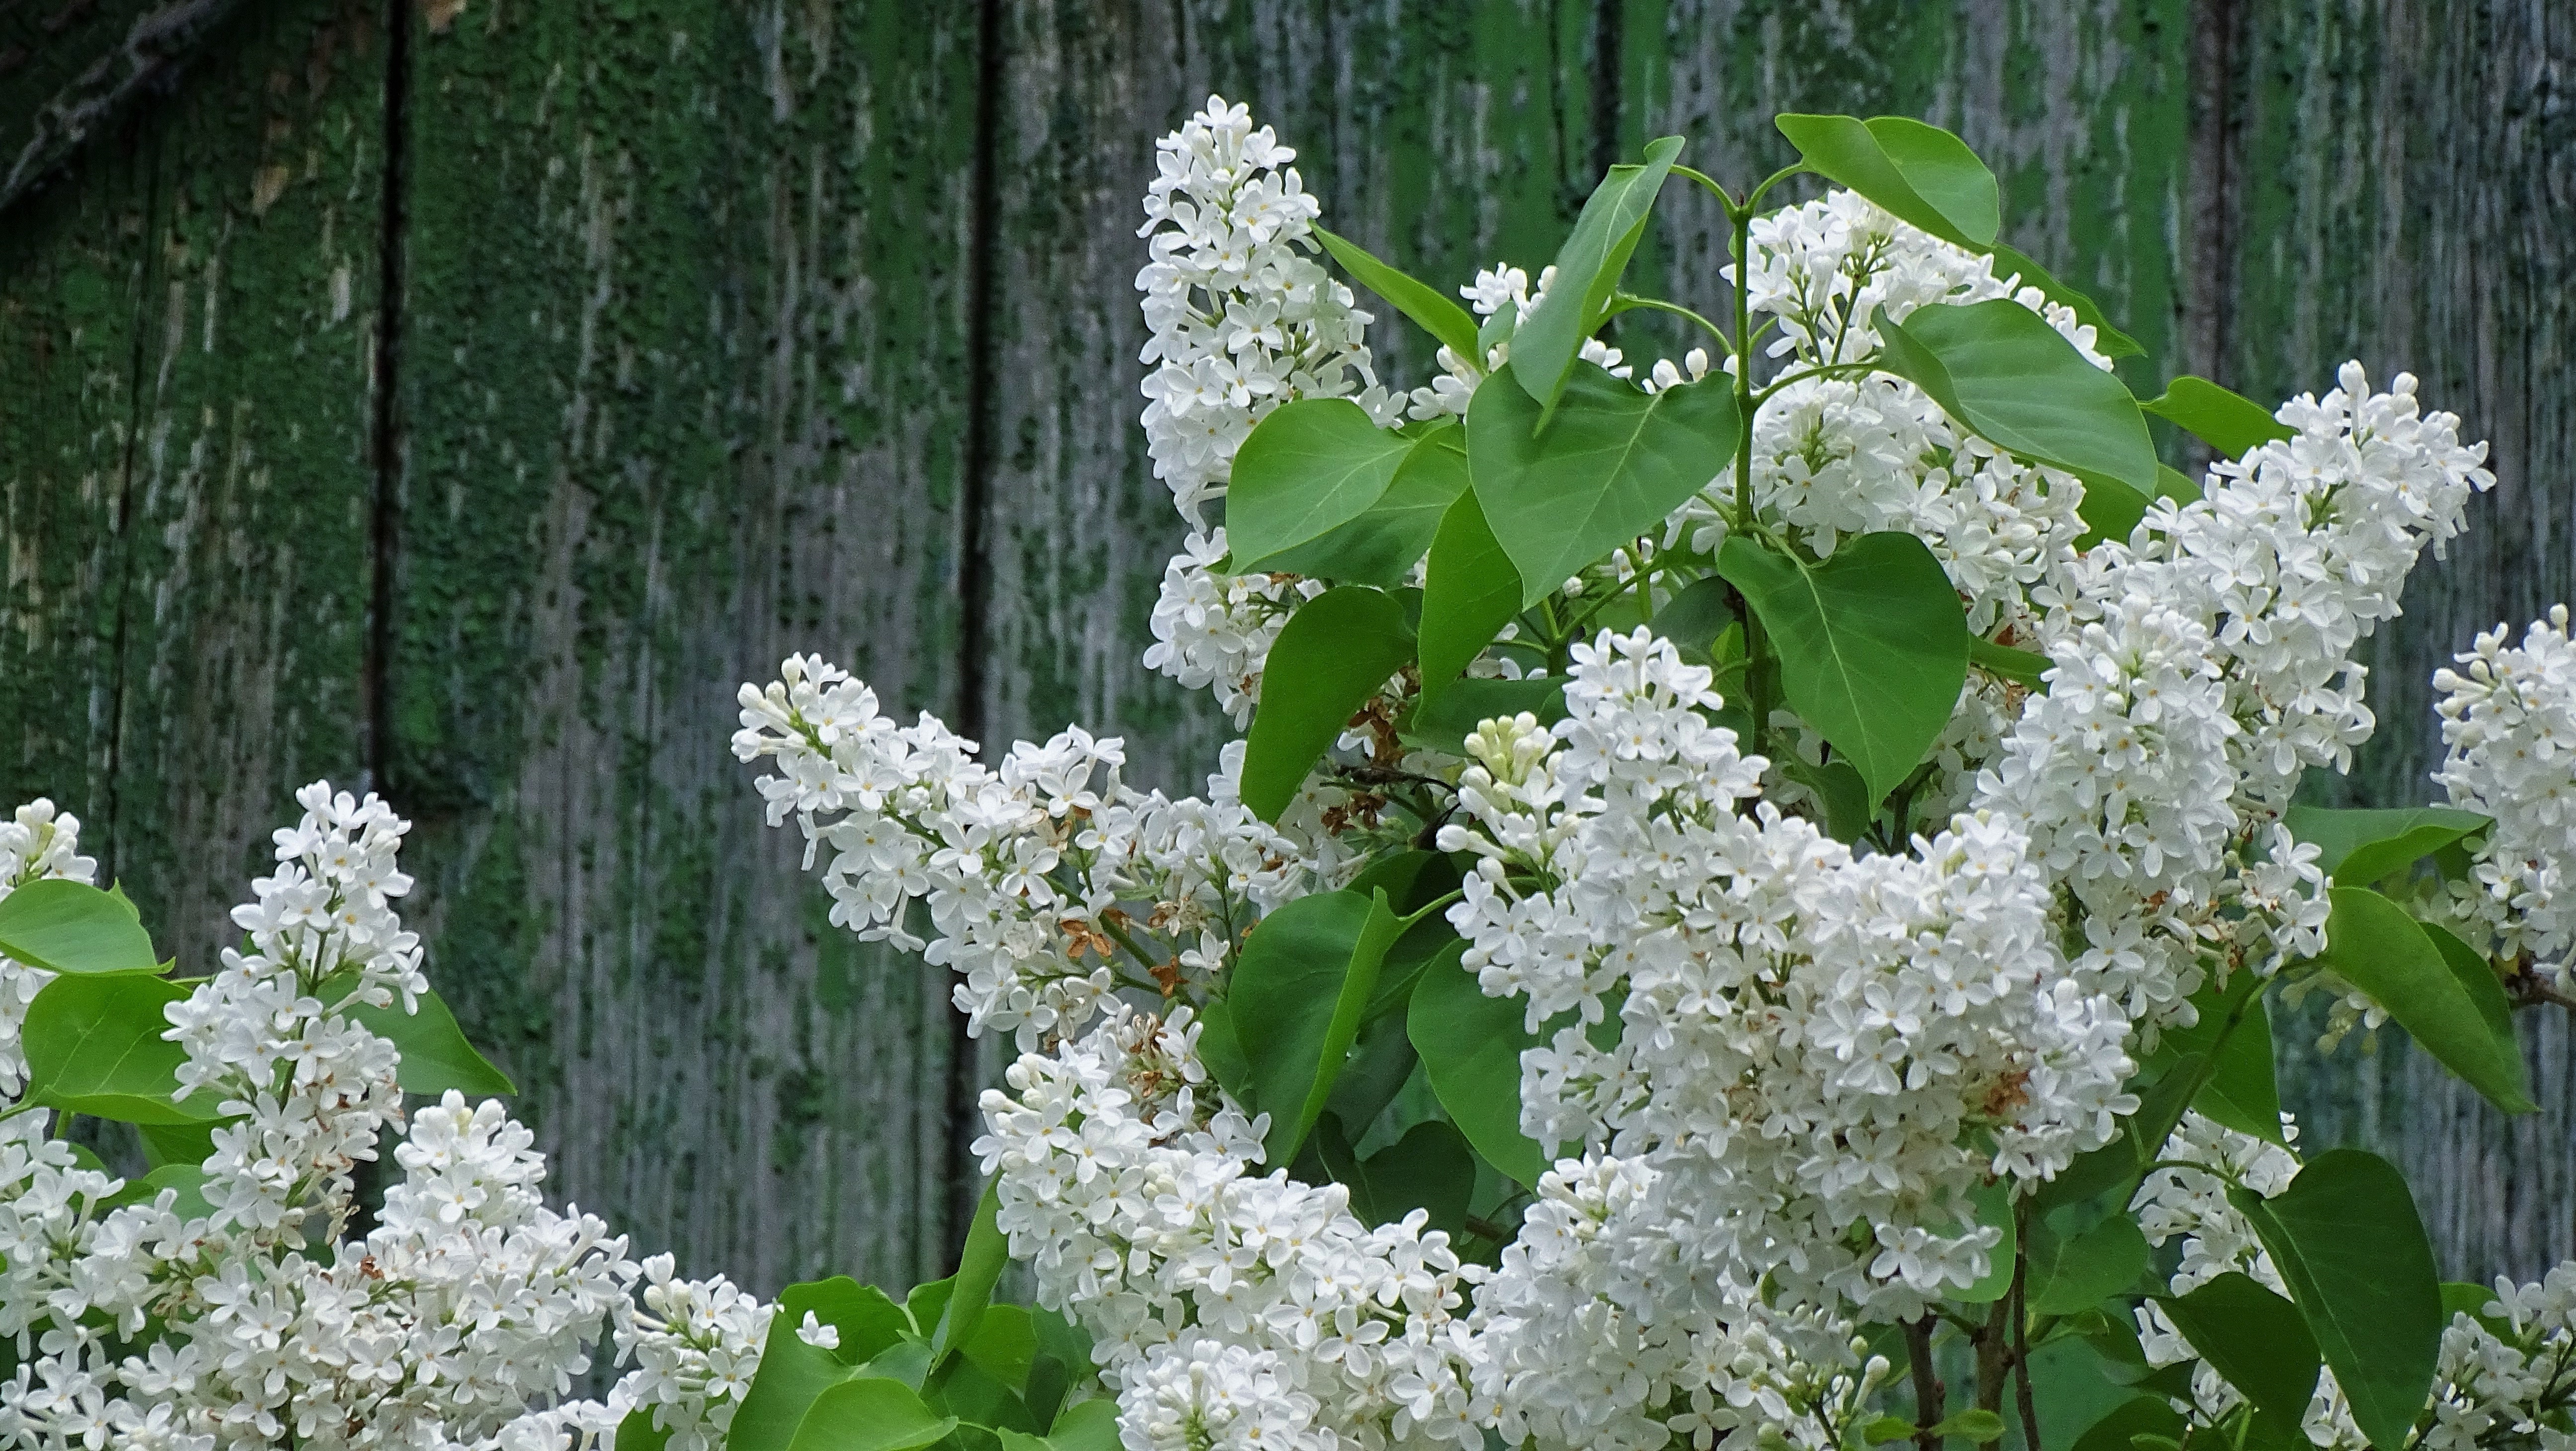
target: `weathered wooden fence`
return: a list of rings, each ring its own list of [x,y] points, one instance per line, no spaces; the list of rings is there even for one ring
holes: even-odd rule
[[[1500,257],[1536,267],[1603,164],[1657,133],[1685,133],[1698,166],[1739,177],[1782,161],[1775,109],[1916,113],[1962,130],[2002,175],[2010,236],[2132,323],[2141,382],[2191,369],[2265,398],[2327,385],[2339,360],[2408,368],[2494,446],[2501,488],[2377,656],[2382,729],[2354,789],[2410,797],[2432,752],[2424,678],[2477,628],[2576,593],[2571,484],[2571,18],[2550,0],[1672,0],[911,0],[0,0],[0,167],[0,327],[0,796],[62,799],[183,961],[207,962],[299,781],[372,782],[416,819],[414,914],[438,980],[511,1072],[556,1164],[553,1188],[697,1264],[767,1286],[829,1267],[898,1280],[939,1258],[971,1129],[941,974],[838,935],[726,749],[734,684],[815,649],[989,740],[1078,720],[1123,732],[1148,773],[1178,784],[1205,770],[1219,734],[1207,708],[1137,669],[1148,601],[1178,530],[1138,446],[1134,220],[1155,137],[1214,87],[1280,126],[1334,225],[1440,279]],[[2534,1267],[2576,1253],[2576,1074],[2564,1021],[2526,1027],[2545,1111],[2508,1125],[2404,1051],[2290,1056],[2314,1141],[2370,1141],[2403,1155],[2454,1267]],[[1680,288],[1708,285],[1720,254],[1706,208],[1680,194],[1646,262]],[[1395,372],[1419,373],[1421,346],[1388,331]]]

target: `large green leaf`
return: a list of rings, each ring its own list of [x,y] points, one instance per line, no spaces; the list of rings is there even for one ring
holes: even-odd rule
[[[161,979],[133,973],[98,976],[59,976],[44,986],[29,1007],[21,1032],[29,1074],[25,1097],[64,1111],[137,1124],[177,1125],[203,1122],[218,1117],[217,1094],[201,1090],[182,1102],[174,1101],[177,1068],[187,1060],[182,1046],[161,1037],[171,1026],[164,1009],[189,997],[189,989]]]
[[[2293,430],[2275,421],[2268,410],[2224,387],[2195,376],[2185,375],[2172,379],[2163,395],[2139,404],[2143,411],[2172,421],[2228,458],[2240,458],[2267,441],[2287,440],[2295,436]]]
[[[913,1451],[942,1440],[959,1425],[957,1417],[936,1415],[917,1393],[895,1380],[861,1375],[830,1386],[817,1394],[790,1442],[790,1451]],[[739,1440],[728,1439],[728,1448],[740,1447]]]
[[[158,973],[159,969],[149,937],[122,896],[66,879],[48,878],[26,883],[0,899],[0,954],[26,965],[64,974]]]
[[[1541,301],[1518,321],[1512,334],[1508,369],[1531,406],[1521,427],[1534,431],[1551,415],[1567,386],[1583,341],[1593,331],[1643,233],[1654,202],[1684,144],[1681,137],[1665,137],[1647,144],[1643,166],[1614,166],[1588,199],[1572,231],[1554,259],[1555,275]]]
[[[1789,705],[1862,774],[1872,808],[1914,769],[1950,719],[1965,681],[1970,640],[1958,595],[1930,550],[1911,533],[1881,532],[1846,539],[1831,557],[1818,565],[1740,534],[1730,535],[1720,550],[1717,569],[1740,590],[1773,639]]]
[[[1475,974],[1447,960],[1435,960],[1416,985],[1408,1009],[1407,1030],[1443,1109],[1485,1161],[1523,1185],[1535,1185],[1548,1164],[1545,1152],[1520,1129],[1520,1054],[1538,1040],[1524,1029],[1525,999],[1486,997]]]
[[[2422,1047],[2508,1114],[2536,1110],[2527,1095],[2523,1064],[2517,1046],[2499,1039],[2487,1017],[2424,929],[2397,903],[2365,887],[2334,886],[2323,961],[2378,1004]]]
[[[1357,404],[1339,398],[1312,398],[1287,402],[1264,417],[1244,440],[1235,457],[1226,498],[1226,537],[1236,573],[1255,573],[1273,568],[1276,555],[1315,539],[1365,513],[1385,494],[1408,456],[1426,440],[1377,426]]]
[[[2182,1296],[2160,1297],[2159,1303],[2190,1345],[2222,1377],[2250,1400],[2275,1437],[2296,1436],[2313,1397],[2322,1365],[2319,1347],[2296,1306],[2246,1275],[2230,1271]]]
[[[2037,288],[2051,301],[2068,307],[2082,324],[2095,328],[2095,350],[2112,359],[2141,355],[2144,349],[2129,335],[2112,325],[2088,295],[2059,281],[2028,256],[2008,246],[1999,244],[1987,249],[1993,259],[1995,276],[2006,277],[2018,274],[2022,286]]]
[[[1539,404],[1497,375],[1480,385],[1471,401],[1467,424],[1471,478],[1484,519],[1521,580],[1523,607],[1547,596],[1578,571],[1641,535],[1660,532],[1665,519],[1732,463],[1742,432],[1730,380],[1721,376],[1648,394],[1586,363],[1565,382],[1553,424],[1534,437]]]
[[[1365,512],[1314,539],[1272,555],[1265,567],[1335,581],[1393,587],[1404,584],[1429,548],[1448,510],[1469,490],[1462,429],[1444,419],[1409,452],[1385,491]]]
[[[2108,1412],[2076,1440],[2072,1451],[2133,1451],[2166,1444],[2179,1445],[2186,1432],[2185,1422],[2164,1397],[2139,1395]]]
[[[2200,1016],[2191,1027],[2165,1026],[2153,1063],[2167,1064],[2185,1054],[2198,1054],[2212,1059],[2208,1078],[2192,1105],[2208,1118],[2245,1134],[2287,1145],[2281,1126],[2275,1052],[2266,1006],[2259,995],[2264,982],[2249,972],[2240,972],[2225,993],[2210,985],[2191,998]],[[2225,1027],[2232,1016],[2236,1021],[2232,1031]]]
[[[974,1213],[953,1280],[951,1293],[931,1338],[934,1356],[942,1360],[974,1339],[977,1328],[991,1303],[993,1290],[1009,1261],[1007,1236],[998,1228],[998,1178],[987,1182]]]
[[[1843,115],[1783,114],[1774,123],[1799,151],[1806,167],[1857,193],[1906,222],[1971,251],[1989,250],[1999,227],[1999,191],[1993,174],[1955,135],[1908,117],[1878,117],[1866,121]]]
[[[1322,1112],[1370,1000],[1384,955],[1403,929],[1381,889],[1368,894],[1347,890],[1300,897],[1263,918],[1246,939],[1228,982],[1227,1004],[1248,1061],[1257,1101],[1272,1118],[1265,1146],[1269,1163],[1287,1165]]]
[[[2295,805],[2285,813],[2284,822],[2295,840],[2320,847],[2317,868],[2336,880],[2356,886],[2368,886],[2407,870],[2420,860],[2474,837],[2493,826],[2493,819],[2476,812],[2432,806],[2400,809],[2337,809]]]
[[[1969,642],[1969,655],[1974,664],[1996,676],[2017,682],[2036,690],[2045,690],[2044,673],[2054,665],[2050,658],[2043,654],[1998,644],[1983,637],[1972,637]]]
[[[655,1406],[644,1406],[631,1411],[622,1419],[614,1437],[614,1451],[664,1451],[672,1437],[672,1431],[654,1423]]]
[[[434,991],[423,989],[417,996],[416,1011],[406,1013],[398,1001],[380,1008],[360,1003],[346,1008],[344,1016],[393,1043],[401,1057],[396,1071],[399,1085],[406,1094],[437,1097],[453,1089],[470,1097],[507,1096],[516,1092],[514,1083],[473,1048],[450,1010]],[[356,984],[354,976],[324,984],[327,995],[337,983],[342,995]]]
[[[2498,976],[2489,961],[2445,927],[2435,923],[2418,923],[2477,1010],[2496,1044],[2495,1058],[2509,1077],[2505,1085],[2517,1098],[2529,1100],[2527,1069],[2513,1018],[2513,1007]]]
[[[2113,374],[2095,367],[2039,315],[2006,298],[1975,303],[1919,307],[1900,324],[1881,313],[1876,320],[1883,344],[1879,366],[1925,390],[1956,422],[2017,457],[2067,470],[2087,479],[2106,478],[2127,486],[2143,497],[2155,495],[2161,482],[2157,458],[2135,399]]]
[[[1965,1303],[1986,1304],[2002,1299],[2010,1292],[2019,1255],[2016,1220],[2010,1187],[2002,1181],[1977,1185],[1970,1193],[1978,1225],[1998,1230],[2000,1237],[1989,1253],[1989,1269],[1981,1279],[1964,1288],[1952,1291],[1949,1298]]]
[[[1338,264],[1358,283],[1389,302],[1464,361],[1481,369],[1486,358],[1477,344],[1478,327],[1472,316],[1446,295],[1387,264],[1350,241],[1319,227],[1312,232]]]
[[[864,1364],[903,1339],[918,1332],[908,1313],[879,1287],[842,1276],[787,1286],[778,1297],[778,1313],[792,1325],[801,1325],[804,1314],[813,1313],[819,1322],[836,1328],[839,1341],[833,1354],[848,1365]]]
[[[2405,1180],[2393,1166],[2365,1151],[2337,1148],[2309,1160],[2282,1194],[2268,1199],[2240,1188],[2228,1190],[2229,1201],[2251,1222],[2346,1397],[2359,1428],[2376,1447],[2403,1447],[2428,1399],[2446,1317],[2431,1250]]]
[[[1262,819],[1274,823],[1359,708],[1413,656],[1413,638],[1399,601],[1383,591],[1363,586],[1341,586],[1304,602],[1273,644],[1263,669],[1261,698],[1248,737],[1240,780],[1240,799]]]
[[[2062,1233],[2044,1216],[2032,1219],[2025,1299],[2032,1311],[2062,1316],[2090,1308],[2130,1287],[2147,1264],[2151,1249],[2132,1218],[2116,1212],[2083,1229]]]
[[[786,1451],[797,1442],[798,1429],[823,1392],[857,1374],[856,1367],[831,1350],[807,1343],[798,1333],[804,1315],[801,1308],[794,1316],[781,1312],[772,1316],[756,1375],[736,1410],[725,1443],[729,1451]]]
[[[1465,738],[1488,719],[1507,719],[1525,712],[1533,715],[1544,725],[1552,725],[1569,714],[1562,676],[1518,679],[1457,679],[1435,698],[1426,692],[1399,734],[1408,744],[1453,755],[1463,754]]]
[[[1421,613],[1419,648],[1422,709],[1447,690],[1521,608],[1522,582],[1488,525],[1473,489],[1459,496],[1443,516],[1429,549]]]

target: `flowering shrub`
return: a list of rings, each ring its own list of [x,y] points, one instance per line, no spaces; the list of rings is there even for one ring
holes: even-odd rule
[[[973,1031],[1010,1034],[1019,1056],[982,1102],[985,1193],[953,1277],[895,1297],[844,1278],[791,1287],[774,1304],[628,1256],[605,1224],[540,1202],[541,1163],[422,974],[389,807],[310,787],[215,974],[175,980],[44,802],[0,838],[0,1444],[1027,1451],[1941,1446],[2576,1447],[2576,1262],[2533,1284],[2443,1285],[2405,1183],[2366,1152],[2304,1153],[2273,1082],[2271,1003],[2323,992],[2332,1036],[2390,1021],[2504,1109],[2530,1107],[2512,1012],[2572,999],[2576,666],[2563,607],[2513,646],[2499,629],[2441,677],[2446,805],[2336,812],[2297,804],[2305,771],[2344,768],[2373,728],[2355,652],[2493,477],[2403,374],[2377,392],[2358,366],[2272,412],[2192,377],[2141,403],[2109,368],[2135,348],[2083,298],[1998,241],[1995,179],[1954,137],[1910,120],[1782,116],[1802,163],[1736,196],[1660,141],[1603,180],[1550,269],[1484,271],[1451,300],[1328,232],[1275,136],[1218,99],[1163,144],[1146,205],[1147,439],[1189,531],[1166,573],[1146,664],[1214,696],[1244,729],[1196,797],[1129,785],[1121,742],[1075,729],[995,755],[806,655],[742,694],[737,735],[773,825],[795,823],[842,927],[948,964]],[[1730,218],[1733,264],[1716,318],[1620,286],[1665,185],[1704,186]],[[1378,378],[1357,296],[1326,261],[1434,337],[1441,376],[1404,391]],[[156,1167],[127,1183],[58,1136],[75,1114],[136,1124]],[[1641,308],[1706,332],[1679,360],[1633,361],[1601,332]],[[2199,436],[2219,459],[2197,483],[2157,462],[2147,414]],[[398,1125],[397,1178],[359,1230],[352,1170]],[[603,1337],[631,1367],[600,1402],[570,1396]],[[1765,212],[1773,188],[1812,173],[1833,189]],[[1016,1261],[1038,1305],[993,1302]]]

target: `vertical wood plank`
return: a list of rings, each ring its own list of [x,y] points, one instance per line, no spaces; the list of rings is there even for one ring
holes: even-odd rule
[[[9,796],[49,792],[88,820],[104,861],[144,908],[162,950],[203,965],[236,933],[225,914],[270,855],[266,834],[302,779],[359,772],[359,692],[371,553],[367,534],[384,44],[373,5],[345,0],[294,0],[219,34],[187,81],[133,129],[142,141],[110,143],[12,218],[4,355],[13,371],[5,488],[12,590],[0,707],[10,721]]]
[[[2429,770],[2441,756],[2428,679],[2481,628],[2525,621],[2576,592],[2575,404],[2565,386],[2576,271],[2576,189],[2568,165],[2572,123],[2559,94],[2576,52],[2562,9],[2543,0],[2354,0],[2315,5],[2264,2],[2237,6],[2238,87],[2220,100],[2233,108],[2235,211],[2220,379],[2264,400],[2332,386],[2335,366],[2358,357],[2380,387],[2399,368],[2417,373],[2424,405],[2461,414],[2464,437],[2489,439],[2498,489],[2471,507],[2469,533],[2443,562],[2427,559],[2407,592],[2404,617],[2382,632],[2372,656],[2371,701],[2380,730],[2347,782],[2324,782],[2328,795],[2379,805],[2430,800]],[[2576,1059],[2565,1014],[2547,1010],[2521,1015],[2525,1049],[2543,1112],[2509,1121],[2392,1035],[2372,1057],[2354,1043],[2328,1061],[2313,1051],[2313,1026],[2280,1034],[2293,1053],[2286,1075],[2319,1143],[2365,1142],[2404,1166],[2450,1272],[2531,1276],[2576,1252]]]
[[[944,972],[850,943],[798,861],[802,843],[763,825],[750,775],[728,752],[737,683],[770,678],[784,653],[816,650],[872,680],[892,709],[937,708],[954,670],[975,29],[962,7],[492,2],[428,7],[413,53],[394,647],[389,669],[392,790],[421,819],[429,941],[470,1027],[516,1073],[555,1170],[551,1187],[692,1265],[722,1269],[764,1290],[822,1271],[901,1283],[932,1269],[949,1131],[940,1096],[947,1042]]]

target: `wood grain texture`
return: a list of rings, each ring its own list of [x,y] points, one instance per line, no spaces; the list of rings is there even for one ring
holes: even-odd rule
[[[2575,593],[2576,397],[2567,386],[2576,275],[2576,132],[2563,87],[2576,57],[2576,26],[2559,4],[2339,0],[2325,5],[2252,4],[2232,15],[2238,85],[2224,97],[2234,178],[2220,379],[2265,400],[2332,386],[2338,364],[2357,357],[2380,385],[2400,367],[2417,373],[2424,405],[2460,414],[2464,438],[2490,440],[2498,488],[2470,509],[2470,533],[2417,572],[2399,621],[2372,650],[2371,702],[2381,727],[2348,781],[2323,794],[2387,804],[2431,799],[2425,775],[2441,757],[2428,679],[2482,628],[2526,621]],[[2407,1171],[2451,1273],[2531,1275],[2576,1253],[2576,1058],[2566,1014],[2545,1010],[2522,1015],[2525,1049],[2543,1111],[2508,1122],[2424,1057],[2389,1039],[2375,1058],[2355,1044],[2320,1062],[2308,1035],[2292,1034],[2285,1074],[2318,1143],[2362,1142],[2393,1155]]]
[[[129,106],[170,81],[218,32],[238,0],[10,0],[0,4],[0,207],[40,184],[90,137],[109,128]]]
[[[872,680],[892,709],[946,708],[955,670],[969,162],[976,34],[941,11],[873,5],[478,4],[433,7],[413,37],[400,406],[403,445],[388,672],[391,792],[418,818],[425,931],[468,1027],[518,1079],[560,1194],[612,1215],[638,1242],[763,1288],[834,1270],[899,1284],[933,1267],[947,1157],[945,971],[860,946],[830,925],[793,833],[764,827],[752,775],[728,753],[737,684],[771,678],[785,653],[813,650]]]
[[[12,570],[9,686],[0,688],[18,796],[47,790],[91,821],[104,863],[146,909],[163,950],[202,964],[236,934],[225,914],[270,855],[265,838],[304,779],[361,770],[359,684],[372,554],[367,537],[383,40],[369,4],[293,0],[259,27],[227,32],[144,135],[90,153],[82,176],[12,215],[13,243],[29,270],[10,273],[4,355],[16,368],[5,452]]]

